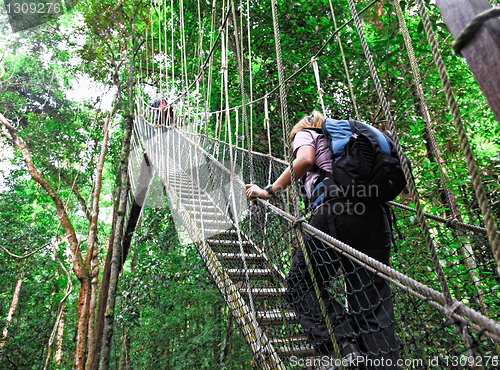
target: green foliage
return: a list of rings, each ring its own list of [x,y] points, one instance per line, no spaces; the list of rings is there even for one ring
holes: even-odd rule
[[[119,296],[119,312],[117,316],[118,332],[127,334],[131,339],[130,358],[134,368],[145,368],[152,367],[174,369],[250,369],[251,353],[240,332],[236,330],[231,340],[233,350],[226,362],[220,363],[220,356],[224,346],[228,316],[227,308],[221,296],[214,285],[193,245],[181,246],[177,238],[174,225],[168,209],[152,209],[145,212],[141,228],[137,237],[138,242],[131,263],[126,266]]]
[[[32,153],[36,166],[64,200],[69,199],[67,209],[82,241],[88,233],[88,223],[61,172],[73,182],[89,205],[96,155],[100,149],[104,114],[91,105],[72,102],[65,97],[75,73],[83,73],[104,84],[120,87],[119,114],[113,121],[104,178],[99,235],[99,245],[104,246],[109,235],[109,214],[113,206],[122,136],[122,116],[129,113],[135,97],[129,88],[134,84],[157,87],[162,83],[153,71],[164,67],[158,56],[169,43],[150,32],[166,24],[166,37],[181,40],[184,35],[187,48],[179,44],[165,57],[167,73],[173,72],[176,77],[163,88],[178,94],[190,84],[180,70],[181,62],[190,76],[197,75],[226,12],[208,2],[184,2],[185,33],[181,33],[179,3],[162,10],[155,2],[131,0],[117,2],[86,0],[78,3],[74,17],[82,20],[74,32],[71,19],[60,19],[73,33],[69,34],[57,23],[24,33],[0,53],[5,73],[0,79],[0,111],[12,122]],[[133,368],[200,369],[250,369],[251,353],[237,329],[226,344],[229,328],[228,311],[193,246],[180,246],[168,209],[150,209],[145,212],[120,282],[113,364],[127,351]],[[440,197],[442,186],[435,161],[429,153],[426,129],[402,35],[393,4],[381,1],[362,15],[365,34],[390,103],[405,152],[411,160],[416,183],[426,211],[447,216],[449,210]],[[20,300],[5,349],[19,369],[39,368],[66,281],[48,248],[22,263],[0,251],[0,328],[4,325],[17,278],[24,274]],[[451,52],[451,37],[434,4],[426,1],[469,136],[496,218],[499,214],[500,128],[464,60]],[[422,76],[422,83],[451,188],[466,223],[483,224],[455,129],[414,1],[401,1]],[[3,246],[15,254],[27,253],[51,241],[58,233],[59,224],[50,197],[28,177],[19,152],[15,150],[0,193],[0,234]],[[285,78],[293,75],[319,51],[334,31],[328,0],[297,1],[279,0],[278,15]],[[460,251],[467,239],[472,246],[488,307],[497,314],[500,283],[492,268],[490,247],[484,236],[462,234],[452,237],[442,226],[431,225],[441,262],[453,285],[453,295],[478,309],[471,278]],[[270,3],[250,2],[251,41],[247,45],[246,7],[236,9],[237,25],[243,25],[244,82],[248,103],[251,66],[254,101],[275,89],[279,82]],[[350,23],[340,34],[361,119],[385,129],[387,124],[354,26]],[[395,268],[439,290],[428,250],[423,246],[421,230],[413,213],[397,215],[405,237],[392,261]],[[340,49],[335,36],[317,57],[327,114],[354,115]],[[309,66],[287,82],[287,101],[290,126],[319,105],[313,69]],[[225,107],[220,100],[224,85],[218,69],[222,56],[219,44],[215,49],[211,67],[206,70],[207,86],[199,103],[207,103],[207,111],[218,111]],[[230,13],[228,33],[229,106],[242,105],[236,48],[232,17]],[[399,307],[415,305],[415,316],[400,334],[410,340],[428,330],[419,319],[425,316],[439,328],[443,318],[408,296],[398,303]],[[284,157],[283,126],[278,89],[269,95],[270,133],[274,156]],[[73,367],[77,288],[68,299],[61,370]],[[268,152],[263,103],[247,108],[247,121],[253,120],[253,150]],[[206,123],[209,136],[227,137],[224,115],[212,115]],[[350,13],[345,1],[332,3],[338,27],[349,21]],[[231,113],[232,132],[245,133],[241,108],[236,129],[236,112]],[[62,243],[58,257],[71,266]],[[130,349],[120,343],[122,334],[130,339]],[[14,367],[2,357],[0,368]],[[3,145],[10,154],[12,146],[4,140]],[[357,1],[359,11],[369,2]],[[171,59],[176,63],[174,71],[168,70]],[[103,262],[106,251],[101,248],[99,258]],[[132,52],[138,52],[134,62],[129,61]],[[229,349],[227,357],[220,359],[224,349]]]

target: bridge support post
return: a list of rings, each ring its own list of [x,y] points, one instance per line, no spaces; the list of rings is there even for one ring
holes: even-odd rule
[[[461,53],[466,59],[493,112],[497,120],[500,122],[500,19],[497,17],[485,22],[477,34],[477,36],[464,46]],[[436,0],[436,3],[450,31],[455,39],[459,36],[472,19],[478,14],[493,8],[488,0]]]

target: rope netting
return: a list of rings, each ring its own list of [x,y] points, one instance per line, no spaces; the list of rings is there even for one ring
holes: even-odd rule
[[[251,40],[252,18],[260,15],[246,3],[214,2],[209,10],[179,2],[157,2],[151,14],[151,28],[147,30],[146,58],[140,61],[146,83],[160,70],[158,90],[148,90],[147,83],[138,87],[130,172],[133,202],[152,207],[169,206],[181,241],[194,244],[249,344],[259,366],[264,369],[330,369],[330,359],[343,357],[348,342],[359,348],[360,368],[389,368],[495,368],[499,367],[500,319],[500,285],[496,260],[498,235],[487,200],[474,180],[475,193],[448,184],[450,175],[442,158],[433,128],[432,108],[427,105],[418,66],[405,23],[419,19],[417,12],[404,14],[398,3],[394,10],[406,47],[413,84],[395,86],[401,90],[400,96],[387,96],[377,74],[377,56],[372,57],[365,35],[367,29],[360,17],[380,2],[366,2],[360,12],[351,0],[342,5],[329,3],[322,15],[335,18],[335,12],[350,10],[352,15],[315,48],[315,56],[286,76],[281,53],[278,3],[270,1],[269,34],[277,47],[267,50],[276,61],[274,84],[257,85],[252,76],[264,67],[263,57],[256,53]],[[410,96],[418,99],[430,143],[439,157],[434,168],[440,181],[434,194],[441,196],[439,206],[428,197],[418,197],[424,185],[417,177],[426,169],[414,165],[415,184],[406,168],[411,194],[391,204],[395,214],[390,216],[397,239],[397,251],[392,250],[389,230],[382,241],[369,238],[389,225],[381,205],[340,203],[342,207],[358,216],[357,228],[344,229],[334,220],[336,232],[331,230],[331,219],[316,228],[307,223],[312,214],[292,175],[293,186],[269,201],[247,201],[244,184],[254,183],[263,186],[274,183],[292,160],[288,141],[289,123],[299,116],[288,111],[287,94],[294,88],[292,82],[303,76],[317,96],[317,104],[325,114],[333,113],[332,102],[340,100],[340,113],[349,112],[348,105],[358,117],[367,106],[353,100],[367,92],[355,91],[347,69],[364,64],[366,84],[378,95],[374,104],[386,119],[381,123],[398,139],[397,120],[402,120],[409,108],[402,103]],[[337,85],[334,93],[323,90],[321,66],[335,47],[333,40],[340,44],[342,66],[349,80]],[[358,60],[346,61],[340,30],[360,39]],[[464,190],[468,208],[480,208],[485,216],[484,221],[456,208],[458,192]],[[198,25],[188,44],[185,28],[185,17]],[[158,98],[168,103],[168,111],[151,101]],[[438,61],[438,69],[443,80],[446,73]],[[425,31],[432,32],[423,14]],[[421,15],[428,10],[419,0]],[[432,63],[439,48],[425,62]],[[452,105],[454,122],[460,121]],[[469,169],[477,165],[468,158]],[[446,217],[436,214],[439,209]]]

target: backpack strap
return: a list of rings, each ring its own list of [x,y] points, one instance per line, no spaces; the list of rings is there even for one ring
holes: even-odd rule
[[[327,177],[333,179],[334,174],[321,168],[315,163],[314,164],[310,170],[309,171],[320,175],[319,179],[315,181],[318,183],[323,180]]]
[[[399,246],[395,239],[394,234],[394,229],[395,229],[398,235],[398,239],[403,239],[402,233],[397,225],[395,214],[393,209],[388,202],[387,202],[382,203],[382,204],[386,212],[386,214],[388,221],[391,233],[391,242],[393,246],[395,253],[399,252],[398,251]]]
[[[342,190],[338,186],[332,179],[329,178],[319,182],[317,181],[311,195],[312,209],[315,209],[318,205],[327,200],[333,199],[342,196]]]
[[[299,180],[301,183],[299,187],[300,191],[302,194],[304,202],[305,208],[307,210],[308,210],[311,204],[310,205],[310,200],[305,189],[305,186],[306,174],[301,178]]]

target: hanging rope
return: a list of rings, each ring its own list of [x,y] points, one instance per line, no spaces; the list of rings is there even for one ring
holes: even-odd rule
[[[405,42],[412,70],[414,83],[424,115],[424,119],[431,142],[433,150],[437,157],[437,166],[439,170],[441,181],[450,211],[452,215],[452,220],[447,220],[456,223],[460,221],[461,217],[457,215],[455,208],[455,198],[447,184],[447,175],[443,167],[442,155],[435,136],[433,128],[431,126],[431,117],[423,91],[420,75],[415,55],[406,23],[403,16],[402,9],[397,1],[394,3]],[[461,242],[461,250],[468,268],[469,275],[470,275],[477,293],[481,307],[484,313],[488,315],[489,310],[484,299],[484,292],[479,285],[479,279],[476,272],[477,268],[473,253],[466,250]],[[465,243],[470,244],[466,240]]]
[[[447,179],[448,175],[445,171],[441,151],[438,145],[434,130],[431,124],[432,121],[426,99],[424,94],[419,70],[418,65],[407,26],[403,16],[402,9],[397,1],[394,3],[405,43],[412,71],[413,84],[414,84],[424,115],[424,120],[431,143],[432,149],[436,155],[437,159],[436,163],[439,171],[441,184],[442,184],[449,207],[452,215],[452,219],[456,219],[457,213],[455,206],[454,197],[450,189],[447,184]]]
[[[247,137],[251,135],[248,131],[247,108],[247,102],[244,82],[243,63],[243,54],[240,48],[243,44],[237,41],[242,38],[242,29],[240,33],[237,27],[237,21],[236,17],[235,10],[234,0],[231,0],[231,5],[233,16],[233,23],[237,57],[237,67],[239,76],[240,86],[242,105],[242,114],[243,124],[245,128]],[[253,172],[252,165],[253,161],[251,157],[251,151],[250,153],[250,162],[252,174],[251,176],[253,179]],[[251,146],[249,149],[251,150]]]
[[[373,80],[383,109],[391,131],[399,158],[405,157],[401,146],[398,133],[392,117],[391,111],[380,82],[377,71],[372,58],[371,53],[365,39],[359,16],[352,0],[348,0],[349,6],[354,19],[355,23],[367,61],[370,71]],[[431,254],[434,267],[444,294],[447,299],[447,304],[451,304],[452,299],[442,266],[437,255],[434,243],[431,236],[429,227],[423,214],[423,210],[421,205],[416,187],[408,165],[403,159],[401,163],[417,211],[417,215],[428,247]]]
[[[483,216],[484,221],[488,232],[488,237],[497,267],[497,273],[500,277],[500,245],[497,227],[492,216],[491,209],[485,194],[476,163],[465,130],[461,117],[460,111],[457,105],[446,70],[432,26],[430,19],[427,13],[426,7],[423,0],[417,0],[419,10],[436,65],[438,70],[445,93],[459,137],[462,150],[466,158],[467,166]]]
[[[340,33],[336,33],[337,40],[339,45],[339,48],[341,52],[344,69],[350,93],[351,99],[355,113],[356,118],[359,122],[360,119],[355,96],[349,71],[347,64],[343,47],[340,37]],[[329,0],[329,4],[332,17],[334,24],[335,29],[337,29],[337,24],[336,19],[331,0]]]
[[[317,62],[317,58],[313,57],[311,60],[315,76],[316,83],[320,104],[322,108],[322,114],[325,115],[325,107],[323,98],[324,92],[322,88],[321,87],[319,69]]]

